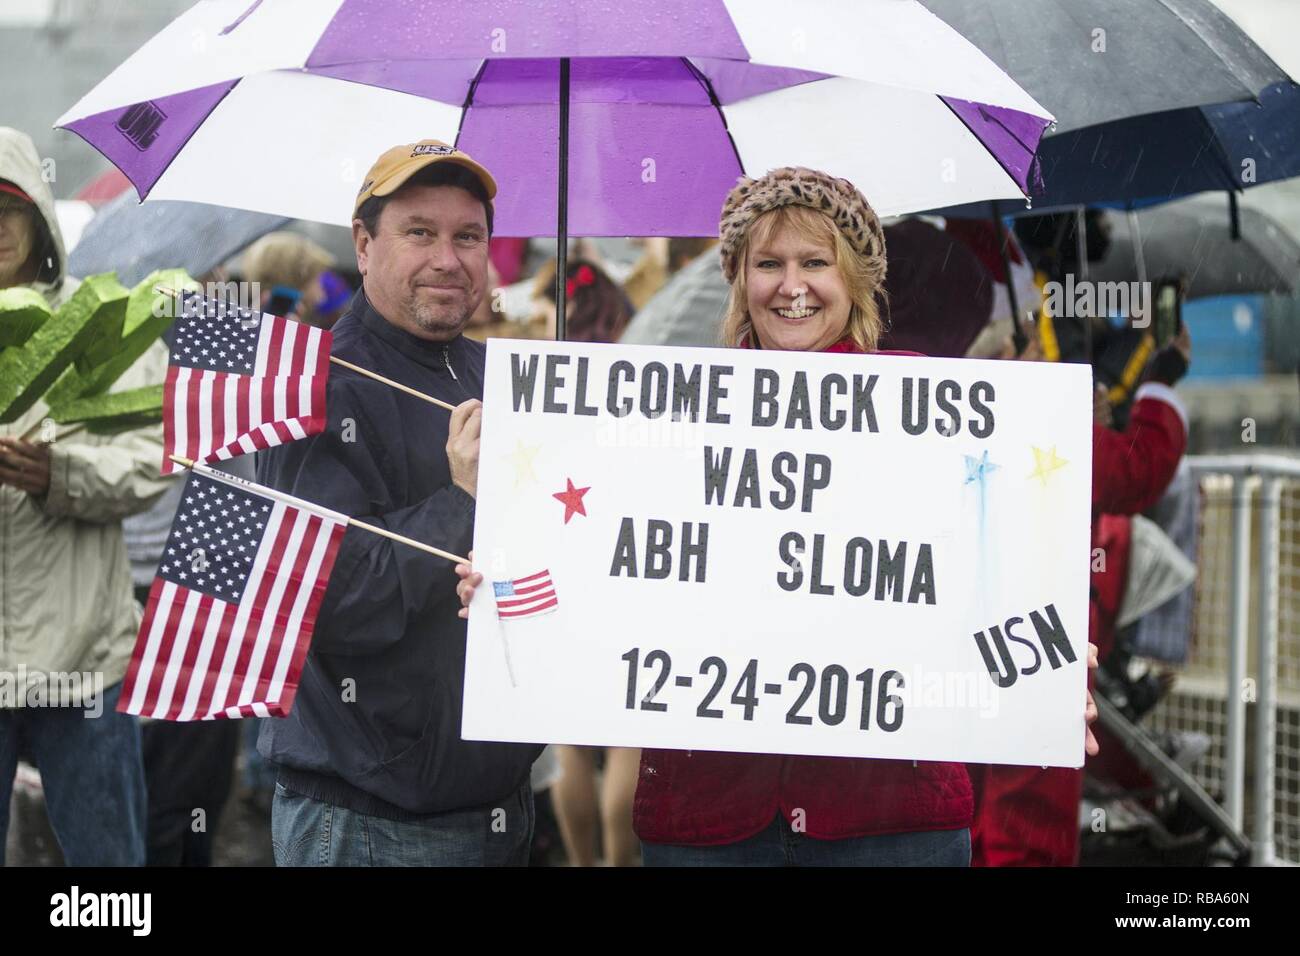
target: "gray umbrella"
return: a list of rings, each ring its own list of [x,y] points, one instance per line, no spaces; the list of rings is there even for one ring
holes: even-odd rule
[[[1057,117],[1057,133],[1141,115],[1256,98],[1263,88],[1287,77],[1224,13],[1207,0],[921,0],[922,4],[971,41]]]
[[[1032,198],[1036,209],[1108,203],[1140,206],[1202,191],[1235,189],[1300,175],[1300,87],[1232,20],[1208,0],[920,0],[929,9],[970,40],[1058,118],[1056,130],[1042,139],[1037,155],[1045,187]],[[1021,212],[1023,204],[1000,202],[1003,212]],[[987,215],[986,207],[948,214]]]
[[[343,271],[356,267],[350,232],[344,228],[209,204],[162,200],[140,203],[131,189],[104,206],[90,223],[69,258],[69,272],[79,277],[116,270],[120,282],[131,287],[157,268],[183,268],[195,278],[226,262],[260,237],[279,228],[301,233],[324,247]]]
[[[1239,239],[1232,239],[1227,202],[1220,196],[1205,196],[1183,200],[1139,212],[1136,216],[1147,277],[1154,279],[1184,275],[1189,279],[1188,298],[1247,293],[1294,293],[1300,285],[1300,243],[1272,218],[1261,211],[1247,207],[1240,208],[1241,227]],[[1091,278],[1101,281],[1130,281],[1138,279],[1130,222],[1125,216],[1111,216],[1111,245],[1103,262],[1090,264]]]
[[[115,270],[124,286],[133,286],[157,268],[183,268],[195,278],[217,266],[261,236],[291,222],[286,218],[199,203],[160,200],[141,204],[131,189],[103,207],[85,230],[68,261],[71,275],[86,276]]]
[[[709,249],[675,274],[635,315],[619,340],[625,343],[651,345],[697,346],[719,346],[729,287],[722,273],[717,249]]]

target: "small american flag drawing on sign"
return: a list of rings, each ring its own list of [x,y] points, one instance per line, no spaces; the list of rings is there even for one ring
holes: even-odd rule
[[[221,460],[303,438],[323,431],[331,332],[278,316],[240,309],[236,306],[186,291],[181,314],[176,321],[164,396],[164,475],[178,469],[168,456],[172,454],[201,462]]]
[[[535,574],[509,581],[494,581],[493,586],[499,620],[514,620],[551,612],[557,607],[558,601],[549,570],[544,570]]]

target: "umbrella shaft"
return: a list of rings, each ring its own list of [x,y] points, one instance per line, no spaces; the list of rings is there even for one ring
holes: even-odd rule
[[[1018,298],[1011,270],[1007,248],[1010,238],[1009,231],[1004,232],[1004,226],[998,214],[996,201],[991,204],[991,222],[993,226],[1007,288],[1013,326],[1013,343],[1017,356],[1023,351],[1027,343],[1027,337],[1022,328],[1020,320]]]
[[[1076,270],[1082,282],[1087,284],[1089,276],[1087,245],[1086,210],[1085,206],[1079,206],[1076,212]],[[1093,330],[1091,318],[1083,318],[1083,325],[1085,358],[1088,363],[1092,363],[1093,353]]]
[[[570,59],[566,57],[560,59],[559,134],[557,240],[556,293],[556,339],[562,340],[566,339],[566,316],[567,242],[568,238],[567,219],[569,108],[570,96]]]
[[[1138,281],[1144,288],[1147,281],[1146,265],[1142,242],[1140,221],[1137,211],[1130,208],[1127,213]]]

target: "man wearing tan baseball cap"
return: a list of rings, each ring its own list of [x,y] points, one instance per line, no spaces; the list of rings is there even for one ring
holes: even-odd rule
[[[486,291],[488,238],[493,224],[492,200],[498,188],[488,171],[466,154],[438,140],[423,140],[386,150],[368,171],[354,200],[353,234],[364,290],[372,305],[390,322],[420,338],[431,341],[450,341],[459,335]],[[413,231],[418,226],[429,226],[435,218],[441,229],[436,237],[428,229]]]
[[[384,152],[369,170],[354,202],[354,219],[358,216],[361,207],[371,196],[387,196],[396,191],[416,173],[436,163],[449,163],[459,165],[469,170],[479,178],[490,200],[494,198],[497,190],[495,181],[489,172],[465,153],[438,140],[426,139],[413,144],[399,145]]]
[[[264,722],[258,749],[279,768],[271,831],[278,865],[478,865],[527,863],[533,823],[529,770],[541,747],[464,741],[459,732],[465,661],[465,624],[447,611],[457,603],[453,564],[377,535],[348,533],[342,540],[303,672],[300,693],[289,718]],[[332,330],[331,354],[457,406],[452,413],[342,368],[331,366],[325,432],[259,453],[258,479],[278,489],[461,555],[472,548],[485,347],[461,334],[485,294],[496,183],[486,169],[463,152],[437,140],[423,140],[384,151],[362,180],[354,205],[352,230],[363,286]]]

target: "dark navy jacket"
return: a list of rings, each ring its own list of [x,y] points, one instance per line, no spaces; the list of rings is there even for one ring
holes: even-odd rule
[[[261,753],[279,766],[279,782],[291,790],[328,803],[394,820],[488,804],[509,796],[525,782],[540,746],[463,741],[460,734],[467,624],[459,618],[453,563],[353,526],[345,533],[319,614],[295,703],[288,718],[266,720],[258,743]],[[450,412],[331,363],[327,405],[328,424],[324,433],[258,453],[259,482],[456,554],[468,554],[473,539],[474,499],[452,483],[445,450]],[[332,354],[453,404],[482,396],[485,347],[462,336],[446,344],[423,341],[384,320],[360,291],[333,330]]]

